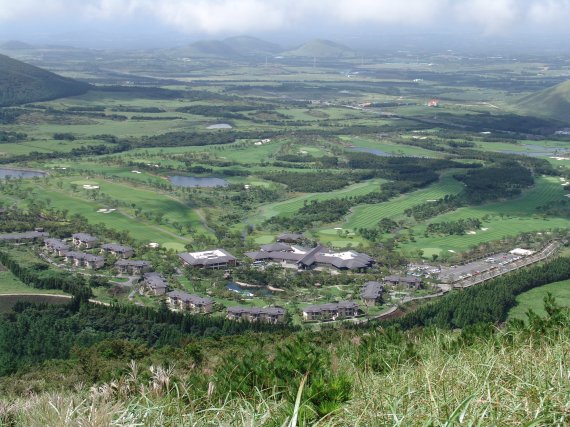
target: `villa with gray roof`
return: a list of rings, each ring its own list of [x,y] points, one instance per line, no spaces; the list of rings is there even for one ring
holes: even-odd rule
[[[361,296],[363,301],[366,306],[375,306],[379,302],[381,302],[384,290],[384,286],[380,283],[376,281],[370,281],[365,283],[362,291]]]
[[[73,263],[75,267],[84,267],[90,269],[98,269],[104,267],[104,258],[100,256],[85,253],[81,252],[70,251],[65,253],[64,257],[65,257],[66,262]]]
[[[214,300],[210,298],[206,298],[186,293],[186,292],[175,290],[167,293],[167,302],[172,308],[190,311],[197,313],[211,313],[213,310]]]
[[[57,256],[62,257],[68,252],[69,252],[70,248],[66,243],[59,239],[53,238],[48,238],[44,240],[45,247],[47,251]]]
[[[224,249],[213,249],[215,250],[187,253],[181,253],[178,255],[182,261],[184,266],[189,266],[197,268],[206,268],[215,269],[224,268],[237,265],[237,259]]]
[[[101,253],[108,253],[121,258],[125,259],[129,258],[134,255],[134,251],[132,247],[119,245],[119,244],[112,243],[110,244],[105,244],[101,246]]]
[[[148,272],[144,274],[143,279],[143,283],[140,288],[140,294],[150,294],[156,296],[164,295],[168,287],[168,283],[163,276],[156,272]]]
[[[311,249],[282,243],[275,243],[261,246],[259,251],[244,254],[254,261],[263,261],[281,263],[283,267],[294,266],[301,270],[325,268],[331,268],[339,270],[360,271],[364,271],[372,266],[374,260],[368,255],[354,251],[334,252],[327,248],[321,245]]]
[[[302,313],[304,321],[318,321],[336,320],[357,317],[360,313],[360,309],[358,304],[353,301],[339,301],[341,302],[309,306],[304,309]]]
[[[261,308],[255,307],[235,306],[227,308],[227,318],[230,320],[252,322],[250,323],[259,322],[276,324],[285,322],[286,310],[279,307]]]
[[[405,286],[409,288],[419,289],[422,284],[421,278],[413,276],[403,276],[391,275],[393,276],[388,276],[384,278],[384,282],[393,285],[401,285]]]
[[[277,235],[276,241],[278,242],[291,243],[298,243],[304,239],[306,238],[303,234],[295,233],[284,233],[278,236]]]
[[[27,231],[29,232],[12,233],[4,234],[0,234],[0,241],[16,242],[16,243],[28,241],[32,241],[45,238],[49,236],[48,232],[38,231]]]
[[[121,259],[115,263],[115,267],[119,273],[123,274],[140,275],[151,270],[152,270],[152,265],[150,262],[142,260],[125,260]]]
[[[72,240],[74,245],[79,248],[90,249],[96,247],[98,243],[98,239],[95,237],[86,233],[77,233],[72,235]]]

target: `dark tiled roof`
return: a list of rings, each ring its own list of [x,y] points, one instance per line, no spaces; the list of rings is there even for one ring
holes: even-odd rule
[[[365,254],[352,251],[353,257],[349,259],[344,259],[340,257],[335,257],[334,253],[328,256],[323,255],[319,253],[315,254],[315,261],[320,263],[329,264],[339,269],[346,268],[351,270],[356,269],[369,267],[373,263],[373,259],[369,256]]]
[[[254,260],[264,260],[287,261],[299,261],[304,255],[299,253],[287,252],[275,252],[260,251],[256,252],[248,252],[244,254]]]
[[[155,272],[144,273],[144,280],[149,287],[153,289],[165,289],[169,286],[168,285],[166,281],[159,273]]]
[[[328,249],[321,245],[318,245],[318,246],[312,249],[308,252],[299,260],[299,264],[309,266],[315,263],[316,262],[316,258],[315,258],[318,253],[324,252]]]
[[[98,241],[99,240],[95,237],[86,233],[77,233],[72,235],[73,238],[78,240],[82,242],[89,243]]]
[[[311,313],[319,313],[325,311],[336,311],[341,308],[348,309],[352,308],[353,309],[357,309],[359,308],[358,304],[353,301],[341,301],[337,303],[330,303],[318,305],[314,305],[306,307],[302,312]]]
[[[195,305],[201,306],[214,304],[214,300],[186,293],[181,291],[176,290],[171,292],[167,293],[167,296],[173,299],[177,299]]]
[[[378,282],[374,281],[370,281],[365,283],[361,294],[362,298],[367,299],[376,299],[382,295],[384,288],[382,284]]]
[[[61,240],[59,239],[52,238],[48,238],[43,241],[46,245],[54,250],[59,250],[68,251],[69,249],[69,245],[68,245]]]
[[[269,244],[261,246],[261,251],[269,252],[286,251],[290,251],[292,250],[291,246],[284,243],[271,243],[273,244]]]
[[[124,246],[117,244],[112,243],[110,244],[105,244],[100,247],[104,250],[120,253],[124,253],[133,251],[133,248],[128,246]]]
[[[293,233],[284,233],[278,236],[277,235],[277,240],[280,241],[296,241],[300,240],[304,238],[303,234]]]
[[[132,267],[149,268],[153,266],[150,262],[142,260],[120,260],[115,263],[115,266],[120,267]]]
[[[67,257],[80,260],[83,260],[87,262],[100,262],[105,261],[103,257],[85,253],[81,252],[71,251],[70,252],[66,252],[64,256]]]

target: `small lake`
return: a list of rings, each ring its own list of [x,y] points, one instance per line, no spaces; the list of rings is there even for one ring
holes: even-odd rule
[[[221,124],[216,124],[208,126],[207,129],[231,129],[233,128],[232,125],[223,123]]]
[[[44,172],[36,171],[32,171],[16,169],[4,168],[0,168],[0,180],[8,176],[12,178],[23,178],[42,177],[48,175]]]
[[[252,297],[256,295],[253,293],[259,293],[265,296],[272,295],[271,291],[265,288],[246,288],[239,285],[235,283],[229,283],[226,288],[231,291],[239,294],[245,297]]]
[[[362,147],[354,147],[349,149],[351,150],[349,151],[358,152],[363,152],[373,154],[379,156],[386,157],[390,157],[395,156],[391,153],[389,153],[379,149],[370,148]]]
[[[211,177],[205,177],[179,176],[169,176],[168,178],[173,185],[180,187],[199,187],[203,188],[220,187],[225,187],[229,184],[227,181],[221,178]]]
[[[558,147],[545,147],[537,145],[530,144],[526,144],[521,146],[529,151],[504,150],[500,151],[501,153],[510,154],[522,155],[532,157],[541,157],[562,156],[566,156],[570,153],[570,149],[566,148]]]

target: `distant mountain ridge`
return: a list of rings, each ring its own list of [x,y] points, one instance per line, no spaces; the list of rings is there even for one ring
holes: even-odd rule
[[[86,92],[89,88],[88,84],[64,77],[45,70],[0,54],[0,107],[16,105],[31,102],[41,101],[82,94]]]
[[[516,106],[521,109],[526,113],[533,116],[546,117],[570,123],[570,80],[555,86],[527,96],[521,99],[517,102]]]
[[[329,58],[347,58],[356,56],[356,52],[350,48],[341,44],[329,40],[317,39],[303,44],[296,49],[285,52],[285,55],[289,56],[304,57]]]
[[[175,50],[176,53],[180,55],[202,57],[216,57],[223,58],[271,55],[280,55],[289,57],[324,58],[350,58],[356,56],[356,52],[348,47],[330,40],[317,39],[310,41],[290,50],[285,49],[278,45],[258,38],[247,36],[238,36],[229,38],[222,40],[201,40]]]
[[[222,58],[233,57],[243,57],[253,55],[260,55],[275,54],[283,50],[280,46],[254,37],[246,36],[238,36],[220,40],[200,40],[183,47],[175,49],[176,53],[189,56],[204,57],[218,57]]]

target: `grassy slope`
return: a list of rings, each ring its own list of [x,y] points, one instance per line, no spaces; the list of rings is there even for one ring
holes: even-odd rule
[[[63,77],[31,65],[15,60],[4,55],[0,55],[0,106],[7,106],[62,97],[75,95],[83,93],[87,90],[88,85],[74,80]]]
[[[316,39],[308,42],[295,49],[285,53],[286,56],[327,58],[340,57],[352,57],[356,55],[351,49],[343,45],[327,40]]]
[[[512,335],[512,340],[476,340],[473,344],[455,349],[450,345],[457,337],[456,333],[435,331],[415,341],[413,346],[417,359],[384,367],[384,372],[364,371],[356,367],[350,357],[340,355],[334,365],[353,379],[352,398],[338,410],[318,422],[318,426],[371,426],[468,425],[472,426],[567,425],[570,416],[567,411],[570,386],[567,375],[566,362],[570,344],[570,331],[564,328],[556,339],[541,339],[521,333]],[[290,425],[285,421],[293,412],[292,405],[255,394],[245,397],[229,398],[220,406],[208,408],[208,403],[194,400],[181,380],[171,393],[166,393],[155,377],[156,392],[149,387],[136,387],[131,393],[113,393],[114,388],[126,388],[129,380],[116,381],[114,386],[102,385],[95,392],[85,385],[82,391],[41,393],[9,400],[6,396],[0,402],[8,403],[11,425],[41,426],[46,425],[133,425],[202,425],[265,426]],[[345,343],[348,354],[356,352],[361,340],[356,338]],[[176,372],[166,372],[162,377],[171,378]],[[196,410],[196,405],[207,407],[202,411]]]
[[[531,115],[547,117],[567,122],[569,121],[570,113],[570,80],[558,85],[523,98],[515,105],[519,108]]]
[[[555,298],[557,303],[562,306],[570,307],[570,280],[553,283],[533,289],[516,297],[517,305],[509,313],[509,319],[515,319],[513,318],[526,319],[526,313],[530,308],[536,313],[542,316],[545,315],[544,305],[543,300],[547,293],[551,293]]]
[[[133,218],[129,213],[120,209],[115,212],[107,214],[98,213],[97,210],[105,207],[101,202],[88,200],[85,192],[81,189],[77,194],[68,193],[54,189],[46,189],[42,191],[42,196],[50,199],[52,206],[58,209],[68,209],[70,214],[79,213],[86,217],[90,223],[102,223],[113,229],[130,232],[131,236],[142,241],[157,242],[172,249],[181,250],[189,240],[171,235],[177,232],[166,227],[148,223],[140,219]],[[146,211],[157,213],[164,213],[169,219],[190,222],[200,227],[199,220],[197,216],[191,209],[187,208],[181,203],[149,190],[137,189],[122,184],[105,182],[101,187],[101,191],[110,195],[115,198],[125,197],[128,193],[128,200],[135,203]],[[99,181],[88,181],[92,184],[99,184]]]

